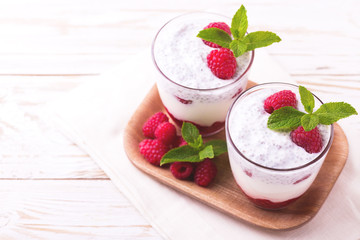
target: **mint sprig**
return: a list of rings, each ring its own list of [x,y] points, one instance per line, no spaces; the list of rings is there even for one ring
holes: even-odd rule
[[[306,114],[294,108],[289,106],[287,106],[276,110],[271,114],[268,120],[267,124],[270,129],[280,131],[290,131],[298,127],[301,123],[301,118]]]
[[[355,109],[350,104],[342,102],[331,102],[323,104],[313,113],[313,109],[315,105],[315,100],[313,94],[304,87],[299,85],[299,90],[301,102],[303,104],[304,108],[307,113],[302,112],[294,108],[289,106],[283,107],[274,111],[270,116],[267,123],[268,128],[279,131],[290,131],[302,125],[305,131],[310,131],[315,128],[318,124],[329,125],[334,123],[343,118],[348,117],[352,115],[358,115]]]
[[[190,123],[184,122],[182,126],[181,132],[182,136],[184,139],[188,144],[188,145],[197,150],[199,150],[203,145],[203,141],[202,137],[199,132],[199,131],[194,125]]]
[[[202,137],[197,129],[192,123],[184,122],[181,130],[182,136],[187,143],[186,145],[172,149],[165,154],[160,161],[160,165],[175,162],[200,162],[207,158],[213,158],[227,152],[226,142],[222,140],[211,140],[205,143],[203,141]]]
[[[222,47],[230,49],[233,51],[235,57],[237,57],[245,53],[245,52],[254,50],[254,49],[268,46],[275,42],[280,42],[281,38],[274,33],[267,31],[262,31],[252,32],[246,35],[248,27],[248,21],[245,7],[242,5],[235,14],[232,19],[230,30],[232,35],[234,38],[233,40],[230,35],[224,31],[220,29],[216,28],[211,28],[205,29],[200,31],[197,36],[204,40],[212,42],[221,46]]]

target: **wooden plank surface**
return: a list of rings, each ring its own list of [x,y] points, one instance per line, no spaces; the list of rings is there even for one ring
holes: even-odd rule
[[[104,173],[88,156],[50,124],[43,112],[44,104],[64,95],[70,90],[94,78],[140,51],[149,51],[152,40],[159,27],[170,18],[188,11],[209,9],[230,16],[238,9],[240,2],[231,0],[221,1],[212,0],[202,1],[173,1],[155,0],[150,2],[143,0],[126,1],[110,0],[62,0],[44,1],[13,0],[0,2],[0,199],[0,239],[157,239],[161,237],[155,231],[112,184]],[[284,41],[267,49],[271,55],[297,82],[305,85],[312,90],[343,96],[357,107],[360,103],[360,19],[358,15],[360,2],[356,0],[344,0],[322,1],[251,0],[243,2],[248,10],[250,31],[266,29],[278,33]]]
[[[135,210],[133,206],[125,199],[117,189],[106,180],[58,180],[60,181],[48,180],[31,181],[23,180],[2,180],[0,187],[0,192],[1,196],[0,201],[1,206],[0,217],[0,235],[1,239],[113,239],[157,239],[157,235],[149,224],[139,214],[134,214]],[[87,189],[91,186],[91,190]]]

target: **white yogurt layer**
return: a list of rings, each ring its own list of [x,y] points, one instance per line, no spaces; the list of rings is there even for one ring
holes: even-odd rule
[[[240,155],[238,151],[251,161],[266,167],[278,169],[286,169],[300,167],[310,162],[319,156],[323,150],[318,153],[311,154],[291,141],[290,132],[279,132],[271,130],[267,127],[267,121],[270,115],[265,111],[263,106],[265,99],[274,93],[284,89],[270,89],[265,88],[260,90],[247,93],[236,102],[229,115],[228,124],[228,133],[227,137],[229,158],[233,174],[237,182],[246,194],[253,198],[262,199],[266,199],[275,202],[281,202],[301,196],[309,187],[315,178],[326,156],[326,153],[317,162],[306,167],[295,170],[287,171],[276,171],[267,169],[254,165]],[[318,125],[323,142],[323,149],[325,148],[329,140],[331,132],[331,126]],[[297,109],[304,112],[300,99],[297,88],[290,89],[297,95],[298,103]],[[321,103],[315,99],[315,110],[319,107]],[[234,145],[230,144],[229,135],[230,135]]]
[[[281,202],[296,198],[302,195],[309,187],[314,180],[318,172],[320,165],[318,165],[311,171],[311,175],[307,178],[295,184],[294,183],[299,180],[308,175],[304,175],[298,173],[293,176],[286,176],[287,180],[290,180],[291,182],[284,181],[283,177],[279,177],[278,179],[275,179],[275,176],[269,176],[269,179],[266,179],[266,176],[258,174],[254,170],[250,168],[245,170],[252,173],[252,176],[247,175],[242,166],[238,161],[234,160],[237,157],[230,159],[231,168],[235,179],[245,193],[253,198],[258,199],[265,199],[269,200],[273,202]],[[278,181],[271,182],[270,183],[270,179]],[[232,152],[233,155],[235,152]]]
[[[192,104],[184,104],[179,101],[174,95],[174,94],[167,91],[158,91],[164,104],[167,108],[170,113],[176,118],[180,120],[184,120],[188,121],[193,122],[202,126],[208,127],[217,122],[224,122],[226,117],[227,112],[234,99],[228,98],[218,98],[217,101],[201,101],[197,100],[192,97],[188,99],[192,99]]]

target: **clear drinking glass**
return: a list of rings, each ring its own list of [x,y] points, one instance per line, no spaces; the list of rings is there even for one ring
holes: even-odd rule
[[[206,64],[206,57],[209,52],[215,49],[205,45],[200,38],[196,37],[197,33],[211,22],[225,22],[230,25],[232,19],[216,14],[201,12],[183,14],[175,18],[166,23],[158,32],[153,42],[152,49],[152,55],[154,64],[158,71],[157,86],[162,102],[169,115],[180,128],[183,121],[190,122],[197,126],[200,132],[204,136],[212,135],[220,131],[224,128],[226,115],[229,107],[235,99],[246,87],[248,79],[248,74],[254,58],[254,51],[245,54],[237,58],[239,71],[234,79],[230,80],[224,80],[216,79],[213,81],[208,79],[212,74]],[[178,59],[182,59],[183,65],[178,63]],[[169,41],[172,45],[168,46]],[[190,35],[188,31],[192,31]]]
[[[285,207],[296,200],[303,195],[313,182],[317,175],[325,159],[331,145],[333,137],[333,125],[327,126],[317,126],[322,128],[323,143],[323,147],[320,153],[314,154],[310,154],[298,146],[294,145],[291,141],[289,133],[279,133],[283,142],[278,146],[273,146],[271,142],[277,142],[277,135],[273,138],[266,133],[263,135],[250,128],[259,128],[260,132],[272,131],[274,130],[265,130],[266,126],[266,122],[256,119],[252,119],[251,114],[244,114],[244,120],[240,120],[241,113],[259,99],[261,106],[254,107],[254,111],[259,111],[263,105],[264,97],[260,95],[262,91],[266,91],[271,89],[275,92],[286,89],[290,90],[297,94],[298,98],[298,107],[300,111],[301,105],[298,94],[298,86],[290,84],[280,83],[268,83],[264,84],[260,84],[247,90],[240,95],[232,105],[229,110],[226,120],[226,135],[229,159],[233,175],[238,185],[244,193],[256,206],[267,209],[279,209]],[[315,96],[316,109],[322,104],[321,100]],[[270,163],[273,159],[279,163],[274,168]],[[296,149],[296,154],[292,153],[290,148]],[[246,133],[245,128],[249,128],[250,135]],[[289,160],[291,164],[284,168],[285,164],[289,164]],[[301,161],[306,157],[308,161]],[[269,114],[264,111],[260,114]],[[240,133],[241,128],[244,132]]]

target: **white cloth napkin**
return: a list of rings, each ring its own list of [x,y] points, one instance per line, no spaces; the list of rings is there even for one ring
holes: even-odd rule
[[[51,103],[47,106],[51,117],[64,132],[68,136],[91,156],[106,173],[118,188],[148,220],[165,239],[253,239],[267,239],[271,238],[290,239],[360,239],[360,190],[357,186],[360,182],[360,151],[356,148],[360,131],[360,122],[351,122],[344,128],[349,139],[350,153],[346,166],[326,201],[314,219],[298,229],[285,231],[275,231],[262,229],[245,222],[234,219],[172,189],[154,180],[133,166],[126,156],[123,147],[123,131],[129,119],[146,94],[154,84],[154,73],[155,69],[149,55],[142,54],[137,56],[91,82],[85,83],[64,97],[55,102]],[[255,53],[255,62],[252,68],[250,79],[258,83],[274,81],[291,82],[289,76],[262,49]]]

